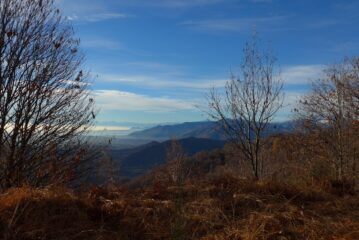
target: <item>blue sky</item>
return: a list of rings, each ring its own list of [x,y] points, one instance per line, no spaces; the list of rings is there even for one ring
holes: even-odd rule
[[[223,87],[231,69],[235,72],[241,61],[242,51],[245,41],[249,39],[254,29],[258,32],[263,43],[271,46],[278,59],[278,66],[281,71],[285,86],[287,107],[278,115],[277,120],[285,120],[290,118],[290,110],[298,97],[308,91],[308,80],[320,77],[322,70],[326,65],[340,61],[345,56],[353,56],[359,52],[359,1],[353,0],[332,1],[328,0],[295,1],[283,0],[101,0],[56,0],[64,13],[73,24],[77,35],[81,40],[81,46],[86,55],[86,67],[91,73],[93,81],[92,87],[99,110],[98,125],[124,126],[128,123],[156,123],[194,121],[204,120],[208,117],[197,107],[205,104],[205,96],[211,87]]]

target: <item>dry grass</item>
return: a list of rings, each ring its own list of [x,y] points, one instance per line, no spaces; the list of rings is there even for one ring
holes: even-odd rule
[[[181,187],[175,186],[152,186],[139,190],[129,190],[117,188],[95,188],[85,193],[74,193],[64,188],[52,187],[41,189],[20,188],[10,190],[0,196],[1,239],[140,239],[177,239],[230,240],[241,239],[245,240],[258,239],[359,239],[359,197],[348,195],[340,197],[315,188],[292,186],[268,181],[255,183],[229,176],[223,176],[191,183],[187,183]]]

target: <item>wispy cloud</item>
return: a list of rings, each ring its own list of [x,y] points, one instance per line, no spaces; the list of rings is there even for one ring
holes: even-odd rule
[[[285,84],[294,84],[298,85],[307,84],[312,80],[315,80],[319,78],[323,75],[323,71],[326,67],[323,65],[298,65],[300,66],[295,66],[285,67],[282,72],[281,76]]]
[[[150,113],[159,114],[164,114],[177,113],[183,111],[196,112],[200,113],[207,105],[204,98],[185,100],[166,97],[153,97],[124,91],[108,90],[97,90],[93,92],[97,105],[102,112],[112,113],[119,112],[139,112],[142,114]],[[291,111],[304,93],[299,91],[285,91],[285,106],[281,111],[276,119],[277,121],[288,120],[290,117]],[[202,106],[199,109],[198,106]]]
[[[151,88],[185,88],[195,90],[204,90],[209,89],[213,87],[222,87],[225,85],[226,79],[214,79],[210,80],[198,79],[189,79],[185,80],[177,79],[171,79],[171,77],[165,78],[166,79],[161,79],[155,76],[141,75],[119,75],[113,74],[115,75],[105,74],[99,74],[99,79],[104,82],[118,83],[128,85],[144,87]]]
[[[92,1],[84,0],[55,0],[57,4],[64,13],[64,14],[69,20],[84,23],[90,23],[110,20],[127,18],[132,16],[131,14],[127,14],[120,12],[114,11],[114,1],[108,1],[90,0]]]
[[[276,122],[287,121],[291,119],[293,119],[293,113],[292,111],[295,107],[299,100],[303,96],[304,92],[287,91],[283,93],[285,94],[284,104],[283,108],[279,110],[279,111],[276,115],[274,121]]]
[[[110,50],[115,50],[124,49],[124,48],[123,44],[118,41],[113,40],[104,38],[94,37],[96,38],[86,37],[88,38],[83,38],[81,42],[81,46],[85,48],[105,49]]]
[[[126,14],[113,12],[112,10],[118,8],[129,6],[136,7],[146,7],[165,8],[169,9],[198,7],[202,6],[211,5],[224,2],[229,0],[123,0],[119,1],[115,0],[90,0],[92,1],[84,0],[55,0],[65,12],[65,13],[69,14],[70,19],[84,21],[93,22],[126,17],[133,16]]]
[[[190,99],[186,99],[164,96],[151,96],[124,91],[110,90],[95,90],[93,94],[100,109],[105,112],[122,111],[148,113],[161,113],[165,114],[183,111],[198,112],[198,106],[205,106],[205,100],[203,95],[193,95]],[[214,86],[220,88],[224,86],[227,79],[220,80],[192,81],[185,82],[183,81],[172,81],[160,80],[146,76],[130,76],[108,75],[101,81],[107,81],[143,87],[170,89],[190,88],[191,89],[207,89]],[[308,85],[309,81],[320,77],[324,68],[324,65],[302,65],[296,66],[285,67],[282,72],[283,79],[286,85]],[[302,87],[290,88],[285,90],[285,108],[281,110],[276,121],[287,120],[291,117],[291,111],[295,106],[299,99],[306,93],[306,89]]]
[[[229,78],[212,78],[198,79],[181,77],[178,72],[178,75],[170,73],[172,74],[162,74],[164,75],[156,74],[139,75],[133,74],[124,75],[118,74],[98,74],[98,79],[102,82],[121,84],[131,86],[144,88],[167,89],[174,89],[203,90],[207,90],[213,88],[220,88],[224,87],[228,79]],[[323,75],[324,65],[299,65],[295,66],[288,66],[283,68],[281,72],[281,77],[286,85],[306,85],[310,83],[310,81],[318,79]],[[148,67],[162,67],[162,65],[151,65]]]
[[[173,112],[183,110],[194,110],[195,107],[193,102],[176,99],[165,97],[153,97],[129,92],[113,90],[97,90],[93,92],[97,105],[101,110],[108,111],[112,111],[116,110],[123,111],[132,111],[155,112]]]
[[[159,79],[164,79],[162,78],[171,79],[178,78],[184,75],[190,68],[189,66],[185,66],[181,64],[169,64],[160,62],[150,61],[127,61],[129,62],[118,63],[114,63],[116,70],[123,73],[120,77],[129,76],[129,74],[124,74],[125,72],[128,73],[128,69],[133,72],[136,72],[136,76],[140,71],[143,76],[147,77],[151,77]],[[111,75],[113,76],[117,74]]]
[[[148,1],[138,0],[123,0],[118,4],[127,5],[144,6],[148,6],[164,8],[178,8],[193,7],[200,6],[211,5],[219,3],[226,1],[227,0],[152,0]]]
[[[271,17],[248,18],[223,19],[198,20],[194,20],[186,21],[179,24],[187,27],[198,30],[211,31],[234,31],[243,32],[250,31],[254,29],[258,29],[275,30],[279,27],[283,25],[283,22],[290,16],[269,16]]]
[[[68,16],[67,18],[71,21],[89,22],[89,23],[93,22],[97,22],[109,20],[124,18],[127,18],[131,16],[126,14],[120,13],[99,13],[99,14],[81,15],[76,14]]]
[[[91,131],[130,131],[131,129],[130,127],[114,126],[108,126],[99,125],[91,127]]]
[[[289,14],[287,15],[264,16],[258,17],[223,18],[213,19],[189,20],[179,23],[179,25],[196,30],[216,33],[219,32],[247,32],[252,31],[255,29],[261,32],[269,32],[292,31],[300,31],[330,28],[338,25],[347,23],[348,19],[340,18],[306,17],[302,15]]]

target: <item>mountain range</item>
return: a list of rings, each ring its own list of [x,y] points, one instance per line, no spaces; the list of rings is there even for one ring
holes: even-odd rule
[[[111,147],[110,153],[112,158],[120,167],[121,176],[132,178],[144,174],[149,170],[166,162],[166,153],[170,146],[172,139],[176,139],[182,147],[185,154],[190,156],[202,151],[209,151],[214,149],[221,148],[226,144],[226,136],[218,122],[204,121],[202,122],[190,122],[172,125],[159,125],[154,127],[129,134],[126,139],[121,139],[126,142],[130,141],[133,145],[135,141],[139,144],[126,148],[120,147],[115,144]],[[291,121],[286,122],[276,123],[270,124],[265,134],[266,136],[282,133],[288,133],[294,130],[296,122]]]
[[[194,137],[192,138],[200,138],[222,140],[226,140],[226,136],[220,126],[219,122],[205,121],[200,122],[190,122],[172,125],[159,125],[145,130],[134,132],[128,135],[129,137],[143,139],[169,139],[174,138],[178,139]],[[295,121],[287,121],[285,122],[271,123],[266,131],[265,135],[269,135],[281,133],[288,133],[293,131],[295,127],[296,123]]]
[[[141,175],[145,173],[149,170],[166,162],[166,154],[171,145],[172,140],[162,142],[158,142],[154,141],[144,145],[138,147],[127,149],[115,149],[111,150],[111,156],[113,160],[118,163],[120,168],[120,172],[121,176],[126,177],[133,177]],[[223,148],[225,141],[210,139],[188,138],[178,140],[178,142],[181,146],[184,154],[188,156],[194,155],[199,152],[206,151]]]

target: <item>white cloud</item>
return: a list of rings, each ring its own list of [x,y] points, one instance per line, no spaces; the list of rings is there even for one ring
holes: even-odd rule
[[[194,7],[199,6],[210,5],[226,1],[224,0],[146,0],[148,1],[140,0],[124,0],[119,3],[120,5],[124,5],[145,6],[149,6],[165,8],[175,8]]]
[[[193,102],[176,99],[165,97],[152,97],[144,95],[137,94],[129,92],[112,90],[96,90],[93,92],[94,98],[95,96],[97,106],[102,110],[107,111],[132,111],[155,112],[171,112],[183,110],[192,110],[196,109]]]
[[[228,81],[228,78],[218,79],[185,79],[171,74],[165,75],[133,75],[107,74],[98,74],[99,81],[104,82],[115,83],[127,85],[161,89],[166,88],[180,88],[196,90],[207,90],[213,88],[213,87],[218,88],[224,87],[226,82]],[[319,78],[323,75],[324,65],[299,65],[297,66],[289,66],[284,68],[281,72],[281,77],[286,85],[307,85],[311,80],[315,80]]]
[[[109,13],[90,14],[85,16],[76,14],[71,15],[67,17],[68,19],[72,21],[89,22],[98,22],[103,21],[116,19],[125,18],[129,17],[130,15],[119,13],[111,13],[107,12]]]
[[[123,0],[119,1],[115,0],[105,0],[107,1],[99,0],[55,0],[68,16],[74,20],[80,20],[84,21],[86,20],[91,22],[96,21],[100,21],[109,19],[127,17],[131,15],[113,12],[113,9],[119,8],[123,6],[144,7],[169,8],[183,8],[196,7],[215,4],[226,1],[227,0]]]
[[[186,21],[179,24],[185,26],[198,30],[211,31],[237,31],[242,32],[251,31],[254,29],[260,29],[264,31],[275,30],[280,26],[282,26],[284,21],[289,17],[287,16],[268,16],[270,17],[248,18],[222,19],[199,20],[193,21]]]
[[[270,32],[293,31],[298,31],[320,29],[331,27],[348,22],[349,21],[341,18],[319,18],[315,16],[304,18],[302,15],[289,14],[285,15],[271,15],[256,17],[221,18],[213,19],[214,18],[208,19],[190,20],[179,23],[179,25],[192,29],[200,31],[212,32],[216,33],[221,32],[246,32],[253,31],[253,29],[259,30],[261,32]]]
[[[81,46],[87,48],[105,49],[112,50],[124,49],[124,46],[120,42],[108,39],[102,38],[97,38],[99,37],[94,38],[86,37],[88,38],[83,38],[81,41]]]
[[[296,106],[298,102],[305,93],[306,92],[296,91],[284,91],[285,96],[283,104],[283,106],[276,115],[274,121],[280,122],[283,121],[287,121],[293,119],[293,110]]]
[[[155,76],[141,75],[119,75],[113,74],[115,75],[105,74],[99,74],[99,80],[104,82],[108,82],[119,83],[128,85],[145,87],[156,88],[186,88],[199,90],[204,89],[202,90],[209,89],[215,87],[223,87],[228,79],[223,79],[201,80],[200,79],[194,80],[185,80],[171,79],[171,77],[161,79]]]
[[[96,125],[98,126],[94,126],[89,130],[94,131],[130,131],[131,129],[131,127],[115,126],[108,126]]]
[[[107,1],[91,0],[92,1],[84,0],[55,0],[60,9],[64,12],[64,14],[69,20],[86,23],[96,22],[109,20],[114,19],[118,19],[130,17],[131,15],[119,12],[113,10],[115,2],[111,1]]]
[[[321,77],[326,66],[322,65],[300,65],[298,66],[292,66],[284,68],[282,72],[281,76],[285,84],[308,84],[311,80],[315,80]]]
[[[305,92],[301,91],[284,91],[285,97],[284,105],[292,108],[300,99],[300,98],[306,94]]]
[[[137,61],[135,62],[127,62],[122,65],[133,67],[134,67],[146,70],[151,70],[164,72],[171,73],[175,73],[180,74],[184,69],[184,67],[177,65],[172,65],[156,62]]]
[[[223,0],[161,0],[159,1],[157,0],[158,3],[157,4],[159,5],[171,7],[183,7],[198,6],[209,5],[221,2],[223,2]],[[152,1],[155,2],[157,1]]]

